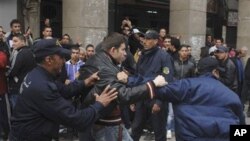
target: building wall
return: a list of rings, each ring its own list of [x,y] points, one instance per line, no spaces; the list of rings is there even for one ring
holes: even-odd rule
[[[17,0],[1,0],[0,3],[0,25],[3,26],[3,27],[5,31],[9,31],[9,24],[12,19],[17,18]]]

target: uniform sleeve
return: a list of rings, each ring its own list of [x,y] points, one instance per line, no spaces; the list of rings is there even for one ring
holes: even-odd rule
[[[126,85],[130,87],[137,86],[142,84],[146,84],[145,83],[154,79],[154,77],[144,77],[141,75],[132,75],[134,76],[129,76],[128,79],[128,81]]]
[[[100,81],[98,81],[95,87],[98,87],[99,90],[103,90],[107,85],[111,85],[112,88],[117,88],[118,94],[118,102],[122,104],[134,103],[140,100],[150,98],[150,97],[152,98],[154,94],[154,85],[152,82],[148,82],[144,84],[132,87],[128,87],[124,84],[119,82],[116,77],[116,73],[115,75],[114,72],[109,70],[101,70],[98,75],[100,76]]]
[[[172,58],[168,53],[164,52],[164,57],[163,55],[161,62],[162,60],[162,73],[164,77],[165,75],[165,79],[169,82],[172,82],[173,81],[174,71],[174,62]],[[168,74],[166,74],[167,72],[168,70]]]
[[[155,98],[159,99],[163,101],[166,101],[174,103],[178,103],[184,101],[187,97],[190,92],[190,86],[184,81],[186,80],[179,80],[159,88],[156,88],[156,93]]]
[[[63,97],[67,99],[72,97],[75,96],[80,95],[78,94],[83,93],[80,91],[85,91],[86,88],[84,82],[82,81],[76,80],[70,83],[71,84],[66,85],[61,82],[57,81],[56,83],[58,90]],[[86,93],[87,95],[87,92]]]
[[[103,105],[98,102],[96,102],[92,105],[86,108],[81,110],[77,110],[70,102],[66,100],[58,93],[57,86],[54,84],[49,84],[48,88],[43,89],[39,89],[35,92],[37,96],[35,96],[31,97],[35,103],[41,114],[45,117],[59,124],[61,124],[75,128],[80,131],[82,131],[86,129],[90,126],[98,119],[99,115],[99,111],[103,109]]]

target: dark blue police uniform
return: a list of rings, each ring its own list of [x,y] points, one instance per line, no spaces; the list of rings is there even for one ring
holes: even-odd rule
[[[39,65],[29,73],[28,73],[23,82],[20,89],[20,96],[17,101],[16,106],[13,112],[11,119],[11,127],[10,140],[15,141],[48,141],[58,137],[59,123],[68,126],[73,127],[80,131],[83,131],[93,124],[99,116],[98,112],[103,108],[102,103],[96,102],[92,105],[82,110],[78,110],[68,101],[63,97],[69,97],[77,94],[85,90],[85,87],[83,81],[76,81],[71,84],[66,86],[60,83],[55,82],[56,78],[51,74],[44,68]],[[55,49],[60,52],[59,47],[54,47],[52,39],[47,41],[42,40],[39,47],[43,47],[42,51],[34,52],[37,57],[41,54],[51,54],[56,53]]]
[[[135,141],[139,140],[140,137],[142,133],[143,125],[147,119],[148,117],[149,119],[150,116],[152,125],[155,135],[155,140],[157,141],[161,141],[166,140],[166,107],[165,103],[155,99],[156,100],[148,100],[136,103],[136,112],[134,122],[132,126],[132,136]],[[173,80],[173,61],[170,55],[162,50],[158,47],[153,47],[152,49],[143,51],[141,56],[137,64],[137,73],[142,76],[148,78],[154,78],[158,75],[163,75],[168,82],[174,81]],[[154,103],[158,104],[161,108],[160,112],[159,112],[155,114],[151,114],[151,110]],[[129,81],[132,81],[137,82],[138,80],[130,78],[129,77]]]

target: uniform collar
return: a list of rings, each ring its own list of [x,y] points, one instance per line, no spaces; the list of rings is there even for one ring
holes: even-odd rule
[[[55,76],[47,71],[45,68],[38,64],[37,66],[38,70],[42,71],[49,79],[50,80],[56,80],[57,76]]]
[[[155,52],[159,49],[157,46],[154,47],[148,50],[142,50],[142,55],[146,55],[151,54]]]

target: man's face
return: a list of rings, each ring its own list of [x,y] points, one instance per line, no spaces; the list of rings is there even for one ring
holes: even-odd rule
[[[87,58],[88,58],[94,55],[95,53],[94,47],[88,47],[86,50],[86,54]]]
[[[50,28],[45,28],[45,30],[43,32],[44,39],[48,38],[49,36],[49,38],[52,37],[52,29]]]
[[[84,61],[86,57],[86,52],[84,50],[80,50],[79,55],[79,59],[82,59],[80,60]]]
[[[228,53],[226,52],[217,52],[217,51],[214,53],[216,58],[219,60],[225,60],[227,56]]]
[[[11,31],[16,34],[21,33],[21,25],[18,23],[14,23],[11,27]]]
[[[168,50],[170,49],[172,45],[171,44],[171,39],[169,38],[165,38],[164,42],[163,43],[164,47]]]
[[[212,37],[211,36],[207,36],[207,40],[208,42],[212,42]]]
[[[166,30],[165,29],[161,29],[159,35],[161,36],[159,37],[163,37],[162,38],[166,36]]]
[[[21,48],[21,47],[25,46],[25,42],[22,40],[16,37],[13,37],[12,41],[13,40],[12,48],[13,47],[15,49]]]
[[[179,55],[181,59],[185,59],[184,60],[188,58],[188,51],[187,47],[182,47],[179,51]]]
[[[124,27],[123,30],[123,34],[128,36],[130,34],[130,30],[129,27]]]
[[[50,26],[50,21],[47,17],[44,22],[44,23],[46,26]]]
[[[71,60],[78,61],[79,59],[79,52],[81,52],[77,49],[72,49],[71,52]]]
[[[247,55],[247,50],[245,49],[240,49],[240,55],[239,53],[240,57],[246,57]]]
[[[125,49],[126,49],[125,43],[122,43],[119,48],[115,49],[115,48],[112,50],[110,55],[115,59],[117,63],[121,64],[126,58],[127,54]]]
[[[144,49],[147,50],[148,50],[156,46],[158,42],[158,39],[146,39],[145,37],[144,42]]]
[[[216,42],[216,47],[218,47],[222,45],[222,41],[217,39]]]
[[[65,35],[65,37],[64,35],[61,41],[63,45],[64,44],[65,45],[70,43],[70,39],[69,36]]]
[[[65,62],[65,58],[59,55],[55,54],[55,55],[48,56],[50,57],[50,62],[52,69],[52,73],[55,75],[57,75],[61,73],[62,69],[63,66]]]

